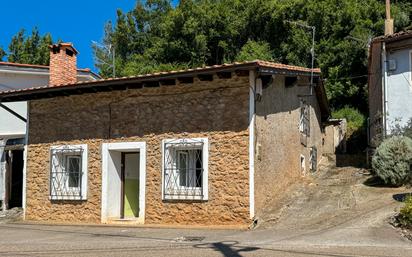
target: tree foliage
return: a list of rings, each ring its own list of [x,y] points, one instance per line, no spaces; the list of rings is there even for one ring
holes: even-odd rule
[[[343,108],[332,112],[332,117],[336,119],[346,119],[347,123],[347,136],[349,137],[356,131],[364,129],[366,120],[365,116],[358,110],[352,107],[346,106]]]
[[[0,45],[0,61],[3,61],[3,59],[6,55],[6,53],[2,47]]]
[[[134,9],[127,12],[118,10],[115,25],[108,23],[103,43],[113,45],[116,52],[116,68],[118,76],[133,75],[155,71],[215,64],[260,58],[290,64],[310,67],[312,36],[311,30],[298,25],[297,23],[316,27],[315,66],[322,69],[330,102],[335,109],[350,105],[366,113],[367,107],[366,85],[367,81],[367,43],[372,37],[383,34],[385,9],[384,1],[376,0],[216,0],[182,0],[174,8],[169,0],[138,0]],[[392,7],[397,31],[410,25],[412,14],[412,4],[406,0],[398,0]],[[111,56],[106,49],[97,50],[94,46],[97,66],[104,77],[113,76],[110,68]]]
[[[273,60],[273,56],[270,47],[269,43],[265,42],[258,42],[250,40],[241,48],[241,49],[239,53],[237,55],[235,59],[237,61],[245,61],[262,60],[269,61]]]
[[[48,33],[43,36],[41,36],[38,29],[34,28],[30,35],[26,35],[25,31],[26,30],[22,29],[12,37],[11,41],[8,48],[9,52],[7,57],[9,62],[12,62],[29,64],[48,65],[50,56],[48,47],[52,44],[52,36]],[[1,52],[0,55],[1,58]]]

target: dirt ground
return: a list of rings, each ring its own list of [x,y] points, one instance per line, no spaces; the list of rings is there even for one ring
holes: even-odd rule
[[[405,193],[411,192],[411,190],[404,187],[396,188],[374,185],[369,171],[363,168],[358,168],[350,166],[342,167],[336,167],[335,157],[324,157],[317,172],[311,175],[307,175],[306,183],[296,185],[287,191],[282,199],[279,203],[268,208],[266,212],[259,217],[258,228],[287,229],[303,229],[307,230],[316,229],[324,229],[339,225],[349,221],[359,219],[370,213],[374,213],[370,219],[361,218],[364,226],[375,226],[377,222],[382,223],[389,223],[389,220],[402,205],[398,198]]]

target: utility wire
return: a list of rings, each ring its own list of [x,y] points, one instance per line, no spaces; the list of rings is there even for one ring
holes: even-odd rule
[[[358,76],[347,77],[336,79],[323,79],[323,81],[337,81],[348,80],[361,78],[366,77],[368,77],[368,75],[360,75]]]

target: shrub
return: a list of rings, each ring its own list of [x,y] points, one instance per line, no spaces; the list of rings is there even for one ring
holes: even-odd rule
[[[365,122],[365,117],[361,112],[354,108],[353,107],[345,106],[345,107],[336,111],[332,112],[332,117],[337,119],[341,119],[345,118],[347,122],[347,136],[349,137],[355,132],[360,130],[364,128]]]
[[[387,184],[398,186],[405,184],[410,184],[411,180],[412,147],[412,139],[402,136],[395,136],[384,140],[380,146],[377,149],[372,159],[372,167],[375,174],[383,180]]]
[[[398,219],[401,225],[405,226],[410,227],[412,226],[412,196],[408,196],[405,201],[405,205],[400,209],[400,213],[399,214]]]

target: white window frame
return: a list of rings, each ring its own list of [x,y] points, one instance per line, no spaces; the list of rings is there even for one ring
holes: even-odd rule
[[[79,155],[75,153],[78,149],[82,149],[81,157],[82,173],[81,182],[81,186],[80,184],[82,194],[81,197],[71,196],[68,195],[64,196],[56,196],[56,194],[52,194],[51,177],[48,179],[50,180],[49,187],[49,199],[58,201],[59,200],[78,200],[80,201],[87,200],[88,182],[87,177],[88,179],[88,148],[87,144],[81,144],[77,145],[67,145],[53,146],[49,149],[51,150],[65,150],[65,153],[61,155],[63,156],[65,161],[66,157],[74,156]],[[50,163],[51,161],[50,169],[52,169],[56,166],[52,164],[54,160],[52,155],[50,155]],[[67,187],[69,187],[68,182],[68,178],[66,182],[67,183]],[[50,170],[50,175],[54,171]],[[74,152],[70,152],[71,149]],[[63,161],[59,159],[58,161]]]
[[[198,200],[205,201],[209,200],[208,195],[208,175],[209,145],[208,138],[184,138],[182,139],[166,139],[162,140],[162,147],[161,145],[162,153],[162,168],[161,172],[162,176],[162,200],[178,200],[187,201]],[[203,196],[182,197],[178,196],[165,196],[164,188],[165,184],[165,154],[166,156],[165,149],[165,144],[172,143],[196,143],[203,142],[202,155],[202,166],[203,170],[202,177],[202,186],[201,188]],[[182,147],[182,150],[193,150],[193,148],[189,147]],[[188,189],[195,189],[192,187],[188,187]]]

